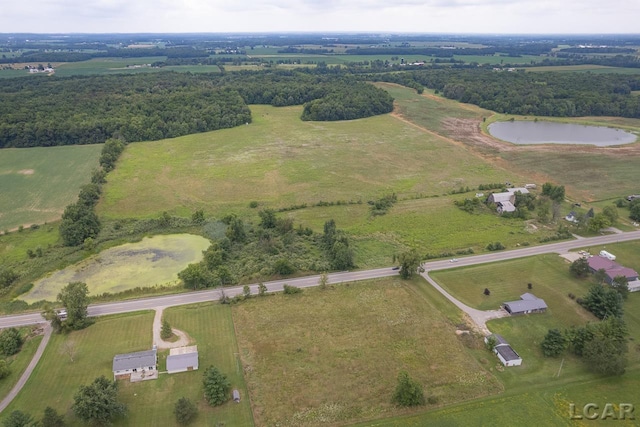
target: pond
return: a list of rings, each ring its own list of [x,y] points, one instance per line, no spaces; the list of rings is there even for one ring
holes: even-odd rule
[[[489,133],[496,138],[516,144],[587,144],[603,147],[634,143],[638,137],[632,133],[619,129],[606,127],[544,121],[521,121],[502,121],[493,123],[488,126]]]
[[[34,287],[27,293],[19,297],[29,303],[41,300],[55,301],[60,290],[69,283],[79,281],[87,284],[90,296],[106,292],[115,293],[138,287],[147,287],[176,284],[178,280],[177,274],[190,264],[199,262],[203,257],[203,251],[209,247],[210,241],[204,237],[188,234],[174,234],[172,235],[159,235],[145,238],[139,242],[125,244],[107,249],[65,269],[54,272],[34,283]]]

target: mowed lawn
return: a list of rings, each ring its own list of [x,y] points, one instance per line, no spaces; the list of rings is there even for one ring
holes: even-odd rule
[[[251,396],[256,424],[285,426],[342,425],[360,420],[380,418],[426,410],[499,392],[502,387],[476,360],[457,338],[455,322],[448,306],[443,306],[442,297],[437,295],[431,300],[424,297],[432,294],[422,288],[428,285],[421,279],[408,282],[395,277],[379,280],[331,286],[327,289],[305,289],[302,294],[292,295],[279,294],[250,300],[233,307],[233,314],[240,351]],[[400,409],[390,403],[398,373],[404,370],[422,384],[427,396],[434,396],[438,402],[416,409]]]
[[[4,149],[0,150],[0,230],[13,229],[21,225],[38,224],[59,219],[65,207],[76,200],[80,187],[90,181],[92,170],[97,167],[102,144],[95,145]]]
[[[156,216],[164,211],[189,216],[195,209],[205,209],[206,213],[221,217],[232,212],[241,216],[256,214],[247,207],[250,201],[258,201],[262,207],[278,208],[305,203],[312,204],[322,201],[369,201],[393,192],[402,196],[443,194],[463,186],[476,186],[481,183],[503,181],[505,173],[468,152],[464,148],[387,115],[351,121],[333,122],[304,122],[299,119],[302,110],[300,106],[279,108],[253,105],[252,109],[253,123],[240,127],[160,141],[130,144],[106,184],[104,197],[98,207],[99,213],[111,218]]]
[[[193,425],[214,425],[217,421],[229,426],[253,426],[251,413],[237,358],[233,326],[229,307],[211,303],[198,306],[179,307],[167,310],[166,317],[174,326],[186,332],[198,346],[200,370],[172,375],[160,374],[159,379],[138,383],[119,382],[119,400],[127,405],[128,411],[126,417],[116,419],[114,425],[135,426],[177,425],[172,411],[176,401],[181,397],[188,397],[197,404],[200,413]],[[40,418],[46,406],[51,406],[66,417],[67,424],[73,426],[84,425],[72,413],[73,397],[80,385],[88,384],[101,375],[112,378],[112,361],[115,354],[146,350],[150,349],[152,344],[152,325],[154,312],[149,311],[132,314],[99,318],[95,324],[84,330],[65,335],[53,335],[41,360],[25,387],[3,414],[19,409]],[[205,367],[215,365],[230,378],[233,387],[238,388],[245,399],[240,405],[230,402],[212,409],[203,399],[202,378]],[[159,353],[159,368],[164,371],[168,350]],[[65,350],[69,343],[75,348],[73,363]]]
[[[20,350],[17,354],[3,358],[7,363],[10,370],[9,375],[0,381],[0,400],[6,396],[17,382],[32,359],[43,337],[40,335],[30,336],[32,331],[31,327],[20,328],[22,336],[26,338]]]

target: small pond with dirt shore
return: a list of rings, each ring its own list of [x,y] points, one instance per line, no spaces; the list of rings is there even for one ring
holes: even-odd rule
[[[545,121],[531,121],[515,120],[495,122],[488,126],[489,133],[496,138],[516,144],[585,144],[603,147],[635,143],[638,137],[633,133],[620,129],[601,126],[593,126],[570,123],[564,123]]]
[[[34,283],[34,287],[27,293],[18,298],[30,303],[41,300],[55,301],[60,290],[70,282],[83,282],[87,284],[90,296],[107,292],[116,293],[139,287],[152,287],[156,285],[167,285],[176,284],[178,280],[177,274],[190,264],[199,262],[203,257],[203,251],[209,247],[210,241],[204,237],[188,234],[174,234],[172,235],[159,235],[145,238],[139,242],[125,244],[110,248],[66,268],[52,273]]]

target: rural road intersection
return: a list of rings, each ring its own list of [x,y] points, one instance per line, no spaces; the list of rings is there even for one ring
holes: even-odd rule
[[[427,278],[430,271],[442,270],[456,267],[467,266],[513,259],[548,253],[555,253],[562,254],[572,249],[585,248],[607,244],[636,240],[640,239],[640,231],[632,231],[623,233],[594,237],[505,251],[499,251],[486,254],[459,258],[457,262],[453,263],[449,260],[430,261],[423,264],[425,271],[424,277],[432,284],[436,283]],[[98,316],[131,312],[143,310],[152,310],[158,307],[167,307],[219,300],[221,295],[221,289],[206,290],[124,301],[90,305],[88,309],[89,316]],[[341,272],[328,274],[328,283],[333,284],[394,276],[399,272],[391,268],[381,268],[371,270],[348,272]],[[286,284],[302,288],[317,286],[319,282],[319,275],[275,281],[263,283],[267,286],[268,292],[274,292],[281,291]],[[41,323],[46,322],[38,312],[27,314],[4,316],[0,317],[0,329]],[[242,286],[224,288],[224,292],[227,296],[232,297],[242,293]],[[258,294],[258,284],[250,285],[252,294]],[[437,285],[438,291],[443,292],[441,288]]]

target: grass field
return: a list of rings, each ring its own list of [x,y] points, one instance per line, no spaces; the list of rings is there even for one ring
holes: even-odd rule
[[[422,383],[428,396],[436,396],[439,403],[426,406],[431,408],[491,394],[501,390],[500,385],[469,353],[455,334],[456,325],[439,310],[443,297],[426,298],[430,293],[421,288],[428,286],[421,278],[411,282],[391,278],[361,283],[333,286],[328,289],[306,289],[303,294],[289,296],[282,294],[248,301],[232,308],[240,350],[251,395],[256,423],[260,425],[339,425],[364,419],[372,419],[413,412],[397,408],[390,403],[399,370],[407,370],[412,377]]]
[[[174,327],[184,331],[195,340],[199,348],[200,371],[170,375],[160,374],[159,379],[140,383],[120,382],[119,399],[128,406],[127,416],[116,421],[115,425],[131,426],[174,425],[173,406],[181,396],[187,397],[198,404],[199,414],[194,425],[213,425],[219,421],[228,426],[252,426],[253,422],[245,388],[236,358],[236,347],[232,321],[229,307],[215,304],[204,304],[199,306],[189,306],[167,310],[166,317]],[[43,357],[23,390],[2,415],[18,409],[40,418],[45,407],[50,406],[66,416],[67,424],[71,426],[83,425],[72,413],[73,396],[80,385],[87,384],[100,375],[112,378],[112,359],[115,354],[149,349],[151,345],[151,330],[154,312],[144,312],[134,314],[101,318],[89,328],[66,335],[53,335]],[[230,402],[216,408],[210,408],[202,398],[202,371],[210,365],[215,365],[229,376],[232,386],[240,390],[244,398],[240,405]],[[70,342],[75,346],[75,355],[73,363],[64,350],[65,344]],[[168,351],[159,353],[159,368],[163,369]]]
[[[18,381],[24,371],[30,362],[37,349],[38,346],[42,339],[42,335],[34,336],[30,336],[32,329],[30,326],[25,328],[20,328],[23,337],[27,336],[28,337],[22,346],[20,352],[15,355],[4,358],[8,364],[10,370],[10,374],[0,381],[0,400],[4,398]]]
[[[134,243],[128,243],[107,249],[78,263],[53,273],[35,282],[34,287],[19,298],[29,303],[42,300],[55,301],[58,294],[67,283],[79,281],[86,283],[92,296],[104,293],[117,293],[140,287],[148,287],[174,285],[178,283],[178,273],[192,263],[199,262],[203,256],[202,252],[210,246],[210,241],[200,236],[185,234],[159,235]]]
[[[524,68],[528,72],[587,72],[599,74],[602,73],[635,74],[640,74],[640,68],[611,67],[607,66],[585,64],[583,65],[551,66]]]
[[[0,150],[0,218],[0,230],[12,229],[21,225],[38,224],[59,219],[66,205],[75,201],[81,186],[90,181],[91,171],[98,166],[101,145],[87,145],[83,146],[72,146],[36,148],[4,149]]]
[[[26,228],[21,232],[16,231],[0,236],[0,258],[9,264],[17,261],[23,260],[28,258],[27,252],[30,248],[34,252],[39,246],[43,249],[55,244],[60,240],[57,223],[42,226],[36,229]]]
[[[167,140],[129,145],[105,189],[105,197],[98,210],[107,217],[141,216],[156,215],[164,210],[185,215],[202,206],[209,212],[218,215],[247,212],[249,201],[256,200],[264,206],[277,208],[302,203],[312,204],[322,200],[369,200],[393,192],[400,194],[443,194],[462,185],[473,185],[503,179],[503,172],[458,146],[386,115],[360,120],[341,122],[303,122],[299,120],[300,107],[278,108],[263,106],[252,106],[254,121],[251,125]]]

